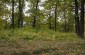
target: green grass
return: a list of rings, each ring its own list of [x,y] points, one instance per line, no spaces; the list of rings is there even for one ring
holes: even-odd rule
[[[9,30],[4,30],[0,31],[0,39],[13,40],[20,39],[33,40],[75,40],[79,39],[77,35],[74,33],[66,33],[60,32],[56,32],[52,30],[45,30],[41,29],[37,31],[36,29],[32,29],[31,27],[31,29],[27,28],[20,28],[22,29],[17,29],[11,30],[13,29]]]
[[[26,28],[14,29],[14,30],[12,29],[8,30],[10,29],[5,30],[1,30],[0,33],[0,55],[8,55],[6,54],[11,55],[85,55],[85,39],[82,39],[78,37],[75,33],[69,32],[71,33],[56,32],[52,30],[44,29],[36,29],[25,27]]]

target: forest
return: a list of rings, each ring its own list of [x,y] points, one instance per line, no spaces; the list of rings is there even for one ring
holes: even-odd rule
[[[85,0],[0,0],[0,55],[85,55]]]

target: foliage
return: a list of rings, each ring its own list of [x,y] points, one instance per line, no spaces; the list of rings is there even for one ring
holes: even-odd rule
[[[19,29],[12,30],[12,29],[8,31],[9,30],[4,30],[0,31],[0,38],[4,38],[5,40],[5,37],[9,39],[7,40],[17,40],[18,38],[18,40],[22,39],[30,41],[31,40],[44,40],[46,41],[51,40],[49,41],[56,40],[67,40],[72,41],[70,40],[74,41],[78,39],[77,38],[76,34],[72,33],[68,33],[56,32],[51,30],[43,29],[45,30],[41,29],[37,30],[32,28],[26,28],[28,27]]]

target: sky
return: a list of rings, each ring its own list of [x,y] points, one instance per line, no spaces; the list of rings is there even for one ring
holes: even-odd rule
[[[27,12],[29,8],[30,9],[28,6],[29,5],[28,2],[24,2],[26,3],[25,9],[23,11],[25,15],[25,16],[29,16],[30,15],[24,12]],[[40,11],[41,10],[45,8],[44,7],[39,6]],[[9,10],[12,9],[11,7],[7,5],[7,6]],[[46,0],[41,0],[41,4],[42,3]],[[15,6],[15,10],[16,12],[16,8]]]
[[[27,6],[29,5],[27,1],[26,4],[24,11],[25,15],[28,16],[30,15],[25,13],[26,12],[29,10],[27,9],[31,9]],[[44,7],[39,6],[40,11],[41,10],[45,8]],[[41,4],[42,3],[46,0],[41,0]]]
[[[44,2],[46,0],[41,0],[41,2]]]

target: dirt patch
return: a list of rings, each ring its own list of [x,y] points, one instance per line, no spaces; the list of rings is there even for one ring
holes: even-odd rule
[[[40,40],[32,41],[18,40],[14,42],[13,41],[9,42],[2,42],[4,43],[0,42],[0,55],[85,55],[85,49],[84,46],[85,48],[85,44],[84,40],[78,41],[74,42],[76,41],[46,41]]]

